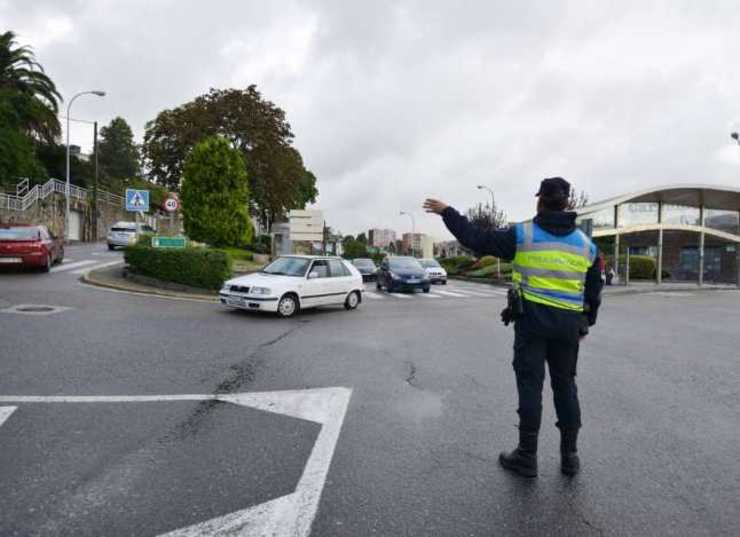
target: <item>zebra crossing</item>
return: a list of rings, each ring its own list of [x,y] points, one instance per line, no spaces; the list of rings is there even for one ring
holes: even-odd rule
[[[506,296],[506,289],[482,285],[449,285],[442,288],[434,285],[429,293],[418,292],[412,293],[390,293],[381,290],[377,290],[374,285],[366,285],[363,297],[368,302],[393,301],[434,300],[446,299],[444,300],[478,299],[487,298],[498,299]]]
[[[50,273],[65,273],[79,275],[89,271],[113,266],[124,263],[122,256],[115,254],[110,255],[100,256],[94,259],[85,259],[76,261],[71,258],[65,258],[62,263],[51,268]]]

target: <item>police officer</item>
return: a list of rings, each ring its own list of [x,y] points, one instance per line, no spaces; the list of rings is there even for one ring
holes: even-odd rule
[[[425,211],[442,215],[446,226],[462,245],[482,255],[492,255],[512,262],[512,284],[524,301],[518,317],[514,319],[515,333],[513,367],[515,371],[519,402],[519,445],[513,451],[500,453],[499,460],[504,468],[526,477],[535,477],[537,473],[537,444],[542,412],[542,390],[547,362],[560,434],[561,470],[565,475],[573,476],[581,469],[577,451],[577,436],[582,423],[575,379],[579,343],[596,321],[602,284],[595,245],[575,224],[576,213],[567,211],[571,189],[570,184],[561,177],[543,179],[537,194],[537,214],[532,221],[514,225],[506,229],[491,231],[479,229],[453,208],[438,200],[428,198],[424,204]]]

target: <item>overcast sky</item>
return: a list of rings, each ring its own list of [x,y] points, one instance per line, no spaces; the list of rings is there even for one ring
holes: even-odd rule
[[[740,185],[740,149],[728,135],[740,127],[740,7],[739,1],[527,2],[523,0],[466,2],[334,1],[299,2],[168,0],[0,0],[1,25],[18,33],[20,44],[30,44],[65,98],[78,91],[99,88],[109,92],[106,98],[85,97],[75,101],[72,116],[106,122],[119,114],[130,123],[140,143],[144,125],[162,109],[174,107],[214,87],[243,87],[255,83],[265,96],[284,109],[296,135],[295,144],[318,179],[320,203],[330,226],[350,234],[376,226],[408,231],[411,222],[398,211],[414,211],[417,229],[441,239],[451,238],[437,218],[420,209],[424,196],[437,196],[461,210],[488,198],[475,185],[489,185],[512,220],[530,217],[539,179],[560,174],[594,200],[654,185],[692,182]],[[72,130],[72,142],[89,147],[91,127],[76,124]]]

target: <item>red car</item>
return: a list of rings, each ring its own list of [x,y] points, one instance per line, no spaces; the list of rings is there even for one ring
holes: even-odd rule
[[[60,263],[64,256],[64,244],[63,239],[56,237],[49,232],[46,226],[41,225],[7,224],[0,224],[0,266],[36,267],[48,272],[55,263]]]

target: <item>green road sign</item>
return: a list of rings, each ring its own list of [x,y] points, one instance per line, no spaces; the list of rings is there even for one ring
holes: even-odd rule
[[[172,236],[153,236],[152,239],[152,247],[157,248],[185,248],[187,245],[187,241],[186,237],[180,236],[170,237]]]

